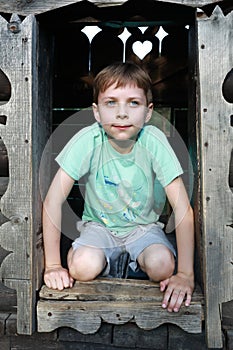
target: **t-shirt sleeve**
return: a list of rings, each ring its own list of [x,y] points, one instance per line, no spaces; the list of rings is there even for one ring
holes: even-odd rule
[[[90,161],[92,153],[93,147],[93,140],[94,138],[92,133],[87,129],[89,128],[85,128],[81,130],[81,131],[74,135],[71,139],[65,146],[55,159],[59,166],[71,177],[75,180],[79,180],[83,176],[89,172],[90,166]]]

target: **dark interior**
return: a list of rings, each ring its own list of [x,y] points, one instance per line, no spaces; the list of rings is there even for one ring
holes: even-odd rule
[[[183,143],[182,147],[186,147],[192,164],[190,169],[190,160],[178,149],[178,157],[184,169],[184,179],[192,201],[192,190],[196,169],[195,102],[195,49],[193,37],[195,13],[195,9],[190,7],[159,2],[153,0],[135,1],[130,0],[122,5],[99,8],[88,2],[80,2],[51,11],[37,16],[40,33],[44,33],[52,39],[51,53],[52,57],[52,128],[51,132],[59,134],[59,126],[63,126],[63,142],[57,144],[55,139],[53,153],[53,159],[68,139],[81,128],[91,122],[90,112],[85,112],[92,104],[92,84],[94,76],[103,68],[114,61],[131,60],[144,67],[149,73],[152,79],[155,110],[168,121],[165,131],[171,144],[176,148],[181,146],[176,140],[178,135]],[[76,230],[75,215],[81,216],[83,207],[82,181],[75,185],[69,196],[69,204],[75,214],[69,221],[69,227],[63,230],[70,231],[71,237]],[[148,40],[152,45],[152,49],[143,58],[139,58],[133,49],[133,43],[138,42],[143,43]],[[62,235],[62,262],[66,266],[66,255],[71,243],[67,235]],[[90,41],[82,29],[89,26],[101,29]],[[160,218],[165,224],[170,214],[170,207],[166,205]],[[130,35],[125,44],[119,37],[126,28]],[[161,39],[158,34],[162,28],[166,35]],[[8,99],[10,94],[8,86]],[[54,162],[54,172],[56,167]]]

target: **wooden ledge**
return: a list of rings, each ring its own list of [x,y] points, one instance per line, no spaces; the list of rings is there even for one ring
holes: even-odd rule
[[[64,291],[53,290],[43,286],[40,292],[40,299],[37,306],[38,332],[49,332],[60,327],[71,327],[84,334],[88,334],[95,333],[100,327],[102,321],[113,324],[118,325],[130,322],[135,322],[141,329],[150,330],[156,328],[165,323],[172,323],[177,325],[187,332],[194,333],[200,333],[202,330],[203,308],[203,296],[197,288],[194,292],[192,302],[189,307],[182,306],[179,313],[170,313],[166,310],[162,309],[161,305],[163,294],[159,289],[159,284],[144,280],[114,279],[101,278],[90,282],[75,282],[74,287],[63,290]]]

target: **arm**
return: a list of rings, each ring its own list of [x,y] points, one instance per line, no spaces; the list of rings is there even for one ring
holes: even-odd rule
[[[193,211],[190,204],[183,182],[181,178],[176,178],[165,188],[168,199],[173,209],[175,217],[175,223],[178,259],[177,274],[165,280],[160,282],[161,291],[165,291],[164,297],[162,305],[164,308],[168,308],[168,311],[178,311],[186,295],[186,300],[185,305],[188,306],[190,305],[192,293],[194,288],[194,273],[193,269],[194,261],[194,226]]]
[[[60,249],[61,225],[62,204],[66,199],[75,181],[60,168],[54,178],[45,199],[43,207],[43,235],[45,259],[45,267],[44,280],[46,285],[50,288],[62,290],[65,287],[71,287],[73,283],[73,279],[69,276],[68,271],[61,266]]]

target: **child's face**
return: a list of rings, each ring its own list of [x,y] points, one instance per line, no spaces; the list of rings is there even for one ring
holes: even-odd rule
[[[116,84],[113,84],[103,92],[100,92],[98,98],[98,105],[93,104],[93,110],[95,118],[102,126],[110,139],[122,141],[129,140],[136,140],[138,134],[146,122],[148,122],[151,117],[153,109],[153,104],[151,103],[147,106],[147,100],[143,89],[139,88],[135,85],[127,85],[123,87],[116,87]]]

